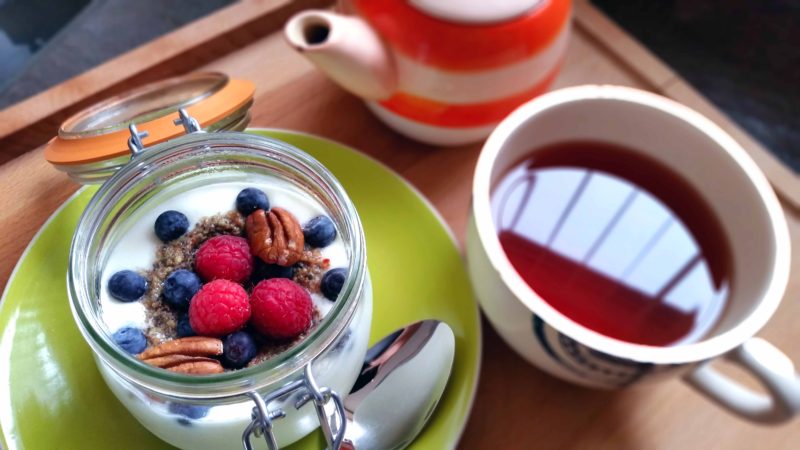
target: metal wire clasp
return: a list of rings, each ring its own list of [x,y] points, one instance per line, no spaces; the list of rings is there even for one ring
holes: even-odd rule
[[[143,131],[139,132],[135,124],[130,124],[128,128],[131,136],[128,140],[128,146],[131,152],[132,159],[143,152],[145,146],[141,140],[149,136],[148,131]],[[201,127],[198,121],[187,113],[185,109],[182,108],[178,110],[179,118],[172,120],[175,125],[182,125],[186,134],[199,133],[204,132]]]
[[[149,132],[145,131],[139,132],[135,124],[129,124],[129,131],[131,136],[128,140],[128,146],[131,152],[131,157],[133,158],[139,155],[144,149],[144,145],[141,140],[149,136]]]
[[[176,126],[181,124],[184,128],[186,134],[190,134],[199,132],[203,132],[198,121],[187,113],[185,109],[181,108],[178,111],[179,115],[179,119],[174,119],[173,122]]]
[[[263,397],[253,391],[247,394],[256,404],[252,412],[252,422],[245,428],[242,438],[244,450],[253,450],[250,436],[263,434],[269,450],[278,450],[278,445],[272,430],[274,420],[285,417],[285,412],[281,410],[269,411],[267,405],[276,399],[295,392],[304,392],[294,406],[299,409],[309,402],[313,401],[317,416],[329,450],[339,450],[343,441],[346,427],[345,411],[342,399],[336,392],[326,387],[318,387],[311,371],[311,364],[305,365],[303,378],[295,381]],[[325,406],[332,401],[334,409],[332,415],[328,415]]]

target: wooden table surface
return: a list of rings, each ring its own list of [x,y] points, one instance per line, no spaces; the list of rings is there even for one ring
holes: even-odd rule
[[[484,321],[484,341],[481,377],[473,409],[458,448],[467,449],[556,449],[560,448],[655,449],[800,449],[800,421],[776,427],[761,427],[739,420],[706,401],[678,380],[616,392],[594,391],[569,385],[542,373],[518,357]],[[300,57],[287,49],[281,37],[273,34],[214,60],[205,69],[223,71],[235,77],[253,80],[257,86],[252,125],[293,129],[318,134],[351,145],[380,160],[404,176],[433,203],[462,242],[466,226],[472,174],[481,145],[442,149],[425,146],[394,134],[370,114],[363,104],[331,83]],[[0,266],[0,281],[4,287],[22,251],[45,220],[78,186],[44,162],[41,150],[35,150],[0,166]],[[670,82],[659,87],[619,64],[619,58],[595,40],[588,31],[578,25],[574,33],[562,73],[557,80],[555,88],[590,82],[626,85],[668,93]],[[793,361],[800,361],[800,328],[794,325],[800,314],[800,277],[794,271],[783,305],[760,334],[784,350]],[[792,241],[797,243],[800,236],[800,216],[785,202]],[[792,247],[795,260],[800,260],[799,246]]]

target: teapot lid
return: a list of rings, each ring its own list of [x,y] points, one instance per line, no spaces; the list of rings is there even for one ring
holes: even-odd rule
[[[409,0],[410,5],[427,14],[446,21],[474,24],[494,23],[508,21],[525,14],[540,4],[544,0],[505,0],[498,2],[482,0]]]

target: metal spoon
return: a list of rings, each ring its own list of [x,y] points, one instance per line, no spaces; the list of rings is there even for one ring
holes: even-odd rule
[[[368,350],[361,373],[351,392],[344,401],[347,422],[344,435],[343,449],[369,450],[376,449],[384,450],[405,448],[415,439],[433,412],[444,390],[452,368],[455,345],[454,335],[449,325],[437,320],[425,320],[409,325],[387,336]]]

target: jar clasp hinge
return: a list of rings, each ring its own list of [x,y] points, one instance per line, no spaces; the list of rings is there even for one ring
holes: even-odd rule
[[[340,396],[334,391],[326,387],[318,387],[311,371],[311,363],[305,366],[303,378],[295,381],[263,397],[254,391],[247,394],[255,403],[252,414],[252,420],[245,430],[242,437],[244,450],[252,450],[251,436],[263,435],[269,450],[278,450],[277,442],[272,430],[272,421],[285,417],[285,412],[279,409],[271,412],[266,405],[279,398],[295,392],[302,392],[300,399],[294,404],[295,408],[299,409],[307,403],[312,400],[329,450],[337,450],[341,448],[346,427],[346,421],[344,405]],[[325,407],[331,401],[333,406],[333,413],[329,416]]]
[[[133,158],[140,154],[144,149],[143,139],[149,136],[148,131],[138,131],[136,125],[132,123],[128,126],[131,137],[128,140],[128,146],[131,152],[131,157]],[[204,132],[201,127],[198,121],[187,113],[185,109],[182,108],[178,110],[179,118],[172,121],[176,125],[182,125],[187,135],[188,134]]]

